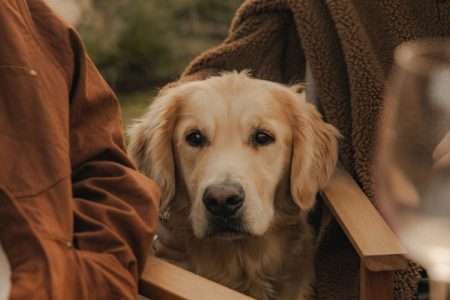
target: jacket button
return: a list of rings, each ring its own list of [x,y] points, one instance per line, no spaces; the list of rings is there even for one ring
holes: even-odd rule
[[[33,76],[37,76],[37,71],[33,69],[32,68],[29,72],[30,75]]]

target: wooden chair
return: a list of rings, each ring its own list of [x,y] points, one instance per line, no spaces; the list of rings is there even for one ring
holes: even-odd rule
[[[350,175],[339,165],[336,169],[334,174],[327,187],[321,193],[331,211],[346,234],[360,258],[360,264],[361,268],[360,273],[360,299],[368,300],[377,299],[393,299],[394,279],[394,271],[406,268],[408,262],[405,256],[407,252],[400,244],[396,236]]]
[[[361,259],[361,292],[360,299],[369,300],[376,299],[380,300],[393,298],[393,288],[394,270],[406,268],[407,262],[405,257],[406,251],[399,243],[396,237],[380,215],[353,179],[342,167],[338,166],[328,186],[321,193],[331,211],[343,229]],[[140,293],[153,300],[163,299],[168,300],[190,299],[201,300],[205,299],[226,300],[232,299],[236,300],[253,299],[249,297],[153,257],[149,257],[147,264],[140,281]]]

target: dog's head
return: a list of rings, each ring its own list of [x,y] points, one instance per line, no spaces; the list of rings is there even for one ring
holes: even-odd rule
[[[287,87],[275,83],[250,78],[244,73],[233,72],[201,81],[189,82],[170,89],[154,101],[146,115],[129,130],[130,139],[129,154],[139,169],[158,183],[163,192],[163,209],[171,203],[181,202],[189,208],[189,219],[194,235],[200,239],[213,236],[238,237],[249,235],[261,236],[269,229],[274,219],[276,198],[286,198],[305,211],[314,205],[316,192],[325,185],[333,170],[337,159],[337,138],[339,134],[334,127],[325,123],[313,106],[305,101],[304,94],[299,94]]]

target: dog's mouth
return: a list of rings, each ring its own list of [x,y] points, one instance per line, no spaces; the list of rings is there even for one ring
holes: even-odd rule
[[[238,239],[247,237],[251,235],[242,225],[242,222],[240,218],[231,218],[213,217],[209,219],[209,224],[207,233],[206,237],[209,238],[234,239]]]
[[[250,236],[249,232],[246,231],[241,228],[235,228],[229,227],[227,228],[222,228],[219,230],[215,231],[211,237],[221,238],[228,239],[236,239],[243,238],[247,236]]]

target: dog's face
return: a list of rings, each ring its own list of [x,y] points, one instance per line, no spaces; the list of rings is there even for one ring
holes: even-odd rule
[[[210,88],[194,90],[184,101],[179,111],[179,117],[174,129],[173,146],[177,168],[186,185],[189,196],[192,202],[191,217],[194,232],[198,237],[220,235],[231,236],[244,233],[260,235],[266,231],[274,214],[273,203],[276,191],[282,180],[287,177],[292,148],[292,130],[281,103],[277,101],[270,89],[258,89],[258,85],[247,85],[237,86],[216,84]]]
[[[189,219],[194,234],[199,239],[213,237],[240,238],[249,235],[260,236],[267,232],[273,222],[276,211],[274,202],[281,197],[286,201],[294,201],[301,209],[312,208],[317,190],[324,185],[335,165],[337,148],[337,131],[331,126],[324,123],[311,105],[306,103],[303,97],[286,87],[266,81],[252,79],[242,73],[231,73],[222,76],[185,84],[170,90],[156,100],[147,115],[130,130],[130,155],[139,168],[161,185],[164,194],[163,207],[173,200],[175,206],[177,201],[189,202]]]

